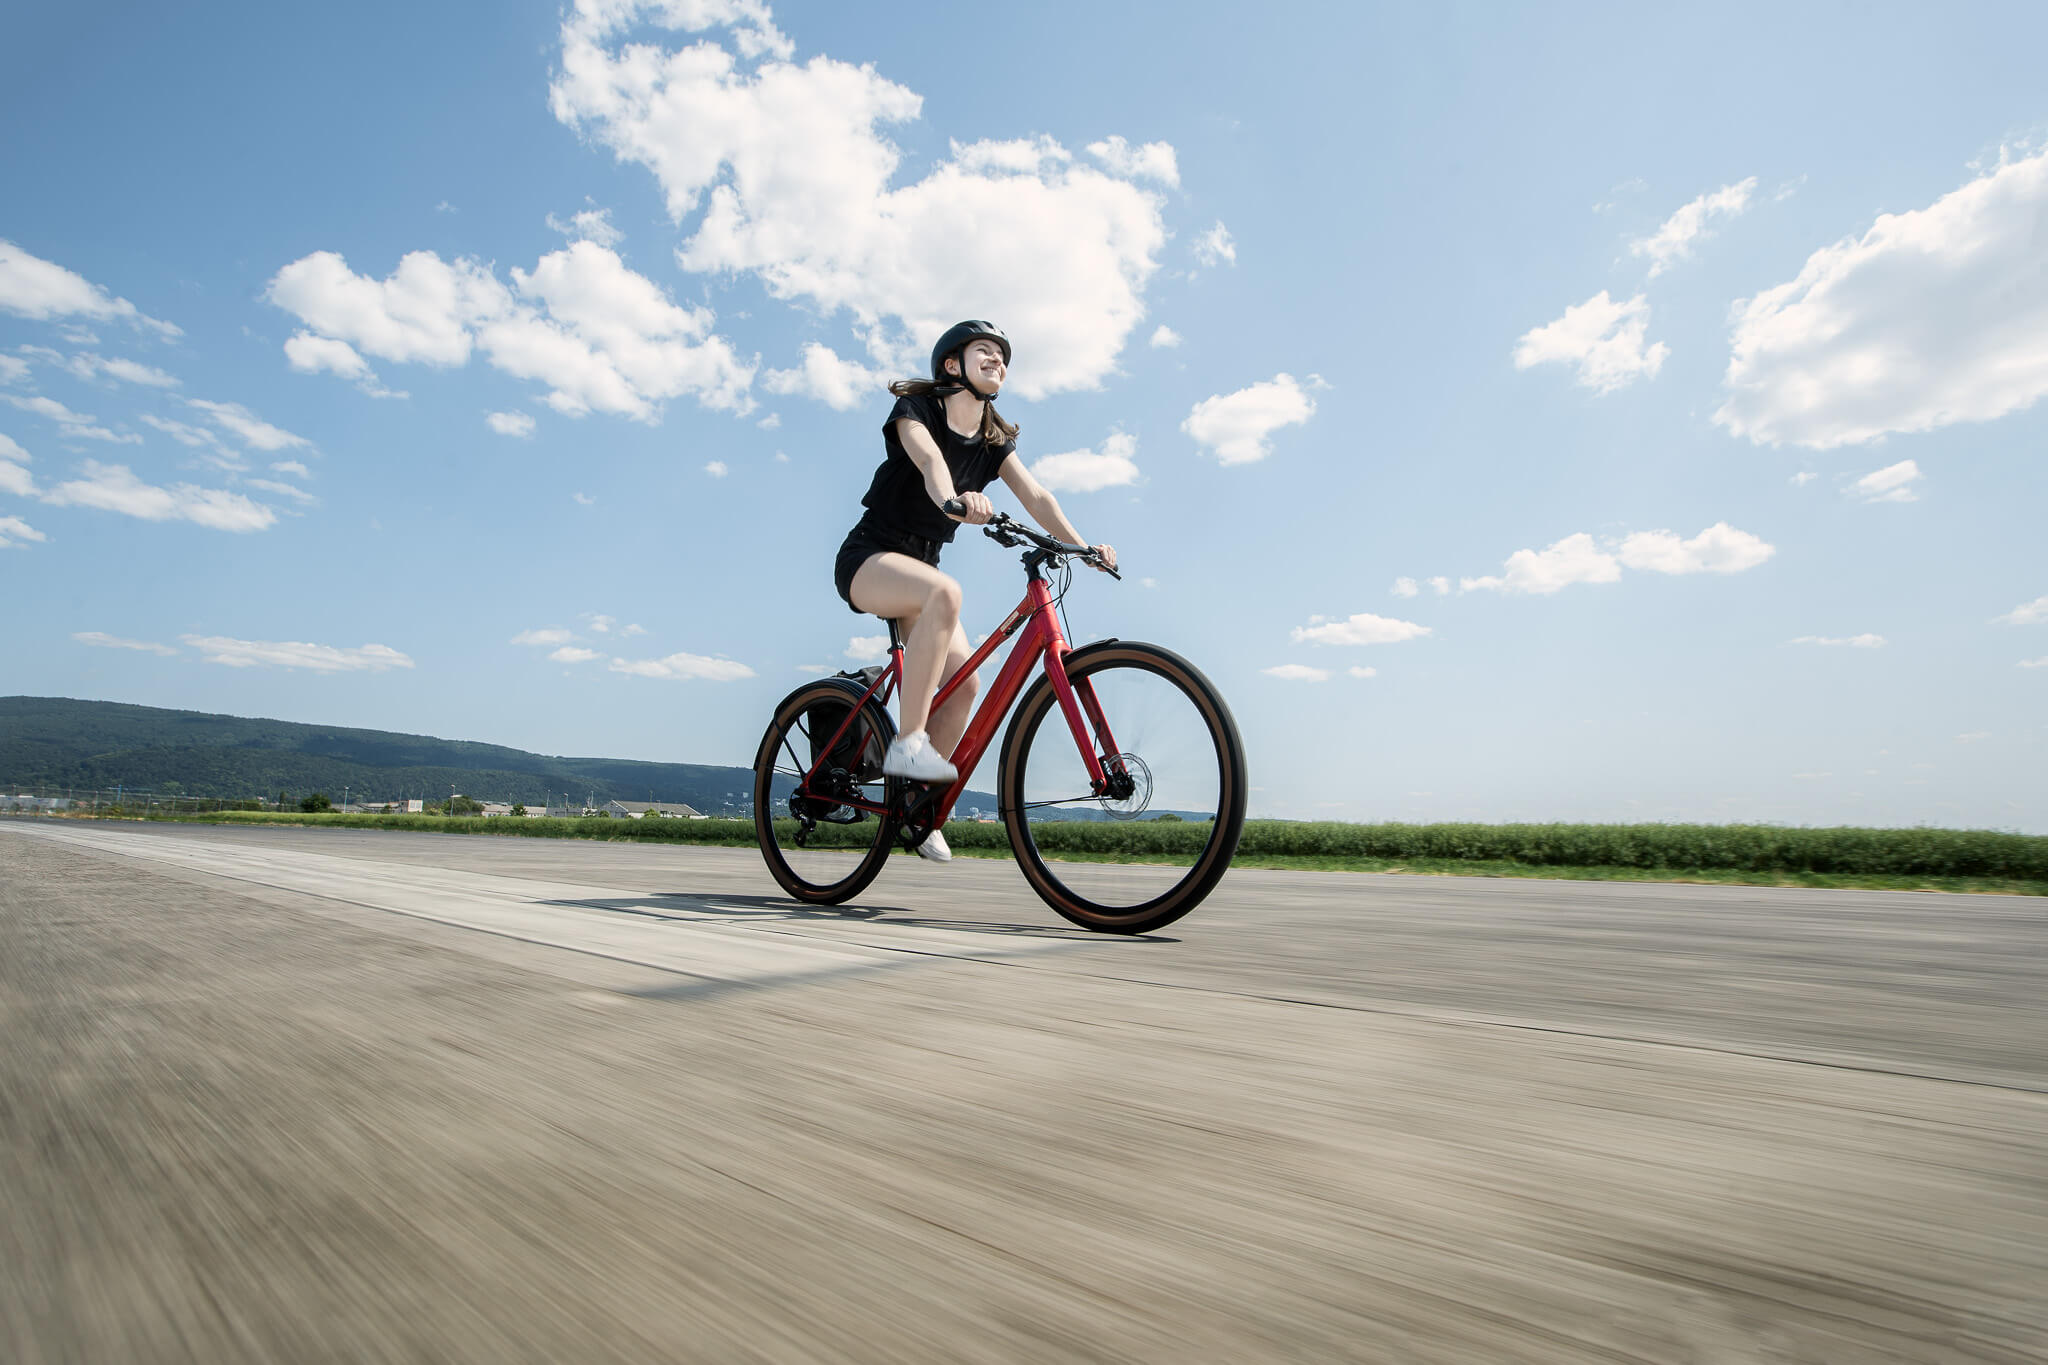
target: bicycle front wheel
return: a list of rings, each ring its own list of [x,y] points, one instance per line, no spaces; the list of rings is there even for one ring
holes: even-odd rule
[[[1154,930],[1183,916],[1206,897],[1226,871],[1241,834],[1248,788],[1242,743],[1228,708],[1209,681],[1185,659],[1157,646],[1113,640],[1074,651],[1065,661],[1090,746],[1114,785],[1108,793],[1096,792],[1050,678],[1040,678],[1016,712],[1004,741],[1000,794],[1009,837],[1026,879],[1051,907],[1072,922],[1102,932],[1135,933]]]
[[[758,843],[771,876],[791,897],[812,904],[839,904],[866,890],[885,864],[894,841],[895,821],[861,806],[893,809],[898,780],[881,776],[879,764],[893,734],[893,724],[881,706],[870,700],[846,723],[861,690],[829,679],[799,687],[781,702],[760,744],[754,768],[754,811]]]

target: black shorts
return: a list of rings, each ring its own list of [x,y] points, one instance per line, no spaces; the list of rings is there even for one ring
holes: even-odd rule
[[[934,566],[938,564],[943,543],[900,531],[868,514],[850,531],[839,550],[835,565],[834,581],[838,593],[857,614],[863,610],[852,603],[850,595],[852,581],[860,568],[874,555],[890,552],[901,553]]]

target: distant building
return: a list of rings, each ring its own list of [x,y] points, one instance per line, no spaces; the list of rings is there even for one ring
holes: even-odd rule
[[[607,803],[603,810],[612,818],[626,818],[639,819],[650,816],[658,818],[703,818],[700,813],[687,805],[674,803],[638,802],[613,800]]]
[[[425,804],[424,799],[406,799],[395,802],[388,803],[396,813],[423,813]]]
[[[486,818],[513,816],[515,806],[519,807],[518,813],[527,818],[539,818],[547,814],[545,806],[531,806],[519,803],[485,802],[481,814]]]

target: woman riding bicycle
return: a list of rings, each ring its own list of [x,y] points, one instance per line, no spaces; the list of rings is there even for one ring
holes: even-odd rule
[[[974,319],[948,328],[931,351],[931,380],[903,380],[889,385],[897,401],[883,427],[886,454],[862,501],[867,510],[838,551],[834,585],[852,610],[895,620],[907,631],[900,698],[901,731],[884,756],[883,773],[924,783],[951,784],[958,776],[950,756],[972,713],[977,680],[968,677],[935,715],[928,712],[941,681],[968,661],[971,651],[961,622],[961,592],[957,581],[937,568],[942,546],[953,539],[958,523],[987,524],[994,508],[980,490],[999,477],[1042,529],[1068,543],[1083,543],[1053,496],[1038,483],[1016,454],[1016,428],[993,408],[1012,357],[1011,343],[999,327]],[[952,853],[936,828],[916,851],[925,858],[948,862]],[[1094,547],[1106,569],[1116,567],[1115,549],[1106,544]],[[942,509],[956,498],[962,512],[955,517]]]

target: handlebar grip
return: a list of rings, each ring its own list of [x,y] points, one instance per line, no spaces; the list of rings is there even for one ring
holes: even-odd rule
[[[957,498],[946,500],[941,506],[941,510],[949,516],[960,517],[964,515],[965,509],[964,504]]]

